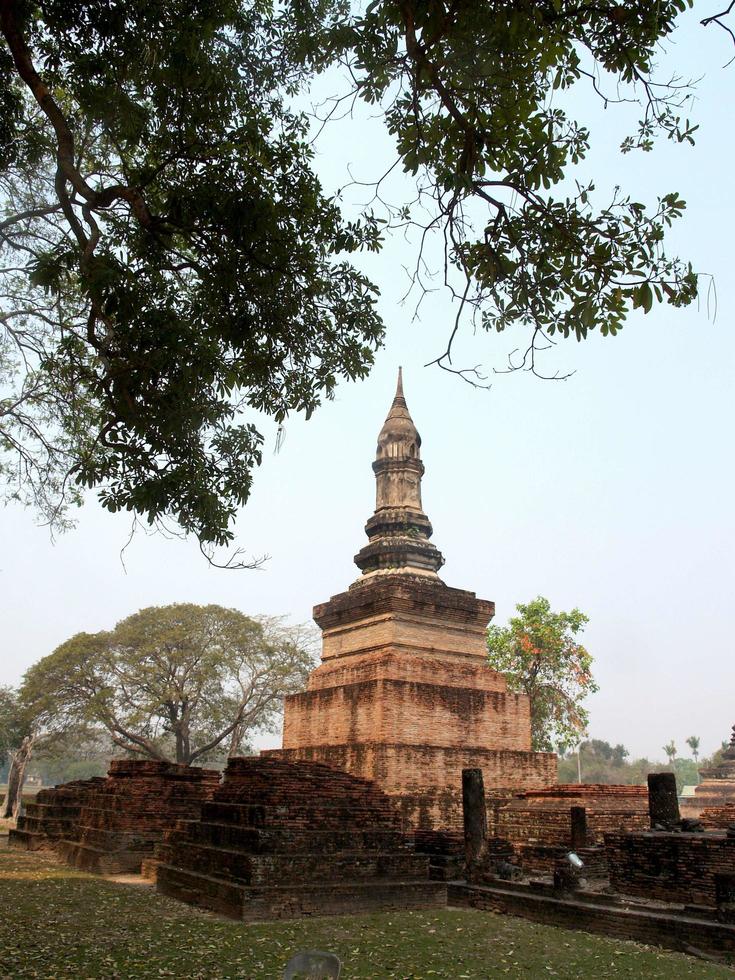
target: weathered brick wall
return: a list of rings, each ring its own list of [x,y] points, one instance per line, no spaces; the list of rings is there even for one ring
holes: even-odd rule
[[[716,875],[735,876],[735,838],[728,838],[722,833],[648,832],[631,834],[610,833],[605,835],[605,848],[611,884],[617,892],[672,902],[716,906]]]
[[[680,800],[680,811],[682,817],[695,818],[701,818],[702,811],[706,809],[718,809],[731,805],[735,805],[735,760],[725,759],[721,764],[711,767],[704,767],[699,770],[700,782],[695,788],[694,795]]]
[[[434,634],[434,642],[425,649],[397,641],[384,643],[380,646],[370,647],[354,655],[326,660],[311,673],[307,685],[309,691],[381,679],[385,679],[507,693],[507,683],[503,675],[489,669],[486,656],[471,656],[437,651],[436,646],[437,638]]]
[[[540,790],[531,790],[508,803],[498,811],[496,833],[516,844],[530,844],[571,846],[571,808],[578,805],[585,808],[587,824],[588,845],[602,844],[605,832],[645,830],[649,827],[647,787],[598,784],[565,784]]]
[[[374,743],[316,747],[268,752],[263,754],[292,760],[303,759],[319,762],[377,782],[379,786],[398,801],[408,825],[421,829],[458,830],[463,826],[461,785],[463,768],[482,768],[488,799],[488,817],[490,826],[494,826],[494,808],[499,800],[506,801],[520,789],[545,787],[556,782],[557,762],[555,754],[477,749],[444,748],[427,745],[417,746]]]
[[[460,748],[492,746],[496,750],[530,751],[530,719],[527,699],[520,695],[452,686],[381,679],[292,695],[287,700],[283,739],[283,748],[298,748],[315,745],[337,745],[355,742],[378,741]]]
[[[735,802],[731,802],[722,806],[716,807],[709,807],[702,810],[699,817],[707,829],[725,829],[735,826]]]
[[[695,789],[694,796],[683,798],[680,802],[680,810],[682,817],[699,818],[705,809],[721,808],[730,805],[735,805],[735,771],[732,766],[722,767],[723,771],[718,770],[700,770],[703,777],[702,781]],[[727,778],[722,773],[731,774],[731,778]]]

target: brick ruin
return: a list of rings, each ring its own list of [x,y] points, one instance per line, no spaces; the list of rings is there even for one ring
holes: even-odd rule
[[[276,758],[231,758],[222,783],[211,800],[203,804],[200,819],[180,820],[157,849],[157,888],[162,893],[236,919],[249,920],[399,909],[437,907],[446,905],[446,884],[429,880],[427,856],[417,855],[409,839],[402,833],[400,816],[389,798],[372,783],[317,763],[292,763]]]
[[[582,855],[588,865],[602,863],[602,855],[593,854],[590,849],[602,847],[606,832],[643,830],[649,828],[648,791],[642,786],[595,784],[562,784],[545,789],[528,791],[497,808],[494,835],[510,844],[514,860],[527,871],[537,873],[551,873],[560,858],[571,849]]]
[[[474,859],[468,862],[467,881],[449,884],[449,903],[523,916],[532,920],[692,951],[703,950],[735,952],[735,827],[727,831],[707,831],[698,821],[680,817],[673,772],[649,774],[647,826],[623,830],[609,827],[623,817],[619,800],[616,818],[609,800],[594,800],[597,789],[612,798],[628,788],[647,793],[644,787],[563,787],[556,806],[548,806],[555,792],[524,794],[529,799],[515,800],[498,815],[498,830],[502,826],[509,837],[489,836],[482,848],[474,847]],[[627,800],[628,820],[641,821],[640,794]],[[546,843],[511,843],[508,837],[522,838],[530,830]],[[584,860],[583,867],[575,866],[572,851]],[[478,821],[471,813],[465,817],[469,825]],[[577,803],[569,809],[575,789]],[[470,804],[485,809],[475,798]],[[599,807],[595,830],[594,808]]]
[[[723,761],[717,766],[699,769],[701,782],[697,785],[693,796],[683,798],[680,805],[682,816],[701,819],[707,826],[718,827],[726,827],[731,824],[735,824],[735,727],[734,725],[729,747],[722,752]]]
[[[665,831],[650,831],[641,833],[609,833],[605,835],[605,851],[610,884],[615,892],[668,902],[714,909],[725,902],[735,902],[735,836],[729,838],[725,831],[696,833]]]
[[[138,872],[144,860],[152,856],[156,844],[162,840],[163,833],[179,819],[197,817],[204,801],[212,796],[220,780],[220,772],[166,762],[139,760],[113,760],[105,782],[83,802],[74,837],[57,842],[57,850],[71,865],[88,870],[107,873]]]
[[[726,831],[707,831],[701,822],[690,817],[681,818],[674,773],[668,772],[648,775],[650,830],[625,834],[613,832],[605,833],[605,853],[610,884],[616,890],[645,898],[708,908],[719,908],[722,915],[735,924],[735,826]]]
[[[197,817],[203,801],[210,798],[220,781],[220,772],[166,762],[139,760],[113,760],[106,778],[71,783],[39,792],[36,802],[28,805],[26,814],[10,837],[10,845],[32,849],[51,846],[71,865],[91,871],[110,874],[140,871],[142,862],[153,855],[155,845],[162,840],[163,832],[181,818]]]
[[[40,790],[33,801],[25,804],[24,813],[17,819],[17,828],[9,830],[9,842],[10,846],[32,850],[53,849],[59,840],[73,836],[76,832],[82,806],[89,796],[105,782],[104,777],[96,777],[91,779],[74,781],[61,785]]]
[[[494,613],[494,604],[470,592],[448,587],[436,574],[445,560],[430,540],[433,528],[421,505],[421,480],[425,469],[420,458],[421,440],[408,411],[399,374],[397,393],[379,437],[374,470],[376,477],[376,510],[365,526],[369,542],[354,559],[363,574],[349,589],[315,608],[314,617],[323,634],[322,664],[310,675],[306,691],[286,698],[282,749],[268,754],[286,759],[317,761],[374,781],[399,804],[406,827],[426,831],[462,832],[461,769],[480,767],[497,802],[523,790],[546,787],[556,781],[556,755],[531,751],[530,706],[526,696],[508,692],[505,678],[487,664],[486,627]]]

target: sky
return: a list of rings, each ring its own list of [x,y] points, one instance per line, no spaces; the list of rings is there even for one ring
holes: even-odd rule
[[[0,684],[16,684],[26,668],[76,632],[103,630],[142,607],[177,602],[219,603],[252,614],[281,614],[306,623],[314,605],[345,589],[359,575],[351,559],[365,541],[363,526],[374,507],[373,461],[377,436],[393,396],[398,365],[403,365],[407,403],[422,437],[424,507],[434,526],[434,541],[446,558],[443,581],[496,601],[496,623],[505,624],[516,604],[544,594],[556,609],[580,608],[590,617],[583,641],[594,657],[599,693],[589,699],[590,736],[625,743],[632,755],[663,759],[663,745],[673,738],[683,755],[687,736],[699,735],[702,755],[717,749],[735,721],[733,611],[735,548],[733,425],[735,402],[735,303],[732,172],[735,155],[735,65],[722,67],[731,53],[725,35],[697,23],[717,5],[699,3],[662,57],[663,67],[698,80],[691,116],[700,126],[695,147],[660,144],[652,154],[619,154],[619,143],[637,116],[635,107],[603,106],[584,92],[574,93],[574,109],[591,127],[593,149],[579,175],[593,178],[602,196],[618,183],[638,200],[653,203],[657,195],[676,189],[687,201],[687,212],[669,236],[669,249],[689,258],[702,277],[703,299],[685,311],[656,306],[648,316],[635,311],[618,337],[562,342],[547,356],[550,369],[574,373],[565,381],[543,381],[524,373],[493,374],[525,337],[463,333],[457,349],[461,366],[483,364],[492,387],[481,391],[426,363],[442,351],[453,320],[452,304],[442,291],[432,292],[415,316],[415,296],[403,301],[415,245],[398,237],[362,266],[380,286],[387,340],[367,381],[340,384],[335,397],[308,420],[290,418],[278,453],[273,425],[266,425],[266,452],[250,500],[238,517],[237,540],[252,556],[270,556],[259,571],[226,571],[209,567],[194,543],[137,532],[129,544],[130,518],[105,513],[92,497],[78,514],[77,528],[52,540],[33,513],[12,505],[0,510]],[[389,141],[365,110],[325,131],[314,165],[330,191],[345,183],[347,168],[359,179],[373,177],[391,162]],[[345,192],[348,206],[365,199],[364,188]],[[405,179],[399,176],[390,192],[407,193]],[[259,744],[279,744],[274,735]]]

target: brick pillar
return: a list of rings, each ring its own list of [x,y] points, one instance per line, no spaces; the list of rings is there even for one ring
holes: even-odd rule
[[[462,769],[463,808],[465,851],[466,862],[468,866],[478,859],[484,848],[487,836],[487,819],[482,769]]]
[[[587,846],[587,820],[585,807],[581,806],[572,806],[570,812],[571,836],[571,847],[574,852]]]
[[[649,806],[649,812],[651,827],[657,826],[672,830],[679,822],[680,818],[675,775],[670,772],[648,774]]]

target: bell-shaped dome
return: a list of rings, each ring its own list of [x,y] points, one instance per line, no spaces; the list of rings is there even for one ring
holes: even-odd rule
[[[406,459],[411,458],[420,459],[421,438],[411,418],[403,392],[402,377],[402,369],[399,368],[397,387],[395,396],[390,410],[378,437],[376,459]]]

